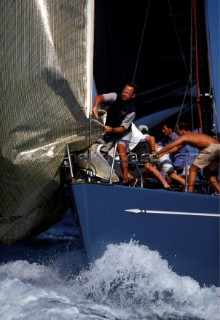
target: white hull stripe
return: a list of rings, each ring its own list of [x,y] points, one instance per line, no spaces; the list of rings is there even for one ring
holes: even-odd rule
[[[127,209],[124,211],[135,213],[139,213],[160,214],[177,215],[195,216],[203,216],[212,217],[216,217],[220,218],[220,214],[204,213],[199,213],[187,212],[183,212],[165,211],[149,210],[131,209]]]

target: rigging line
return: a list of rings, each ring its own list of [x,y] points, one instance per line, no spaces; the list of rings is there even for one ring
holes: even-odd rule
[[[193,45],[192,41],[193,37],[193,5],[192,3],[191,10],[191,26],[190,43],[190,72],[188,81],[183,99],[183,100],[179,114],[175,125],[175,130],[176,130],[183,108],[185,102],[186,96],[189,86],[189,84],[191,89],[190,94],[191,98],[190,102],[191,112],[191,122],[192,130],[194,129],[193,120],[193,111],[192,88],[193,80],[192,73],[193,69],[192,65],[192,61],[193,53],[192,55],[193,49]],[[188,70],[187,70],[187,74],[188,74]],[[186,64],[185,65],[186,67]],[[187,69],[187,66],[186,68]]]
[[[136,74],[139,61],[140,54],[142,46],[143,38],[146,25],[148,15],[149,11],[150,4],[151,0],[149,0],[147,9],[145,19],[142,33],[139,47],[136,63],[133,76],[132,81],[133,83],[135,80]]]
[[[194,18],[195,38],[195,55],[196,73],[196,79],[197,93],[196,91],[197,99],[197,103],[199,122],[199,128],[202,133],[203,131],[202,112],[201,108],[200,99],[199,100],[200,94],[200,84],[199,65],[199,58],[198,54],[199,48],[198,36],[198,32],[197,19],[198,19],[197,12],[197,0],[193,0],[193,4],[194,4],[193,8]]]
[[[183,60],[187,74],[188,76],[189,74],[186,62],[184,56],[180,42],[180,41],[177,30],[174,18],[171,7],[170,2],[170,0],[168,0],[168,2],[170,10],[171,15],[173,22],[174,28],[177,38],[177,39],[179,46],[180,50]]]
[[[190,43],[190,70],[192,76],[193,64],[192,66],[193,52],[193,0],[191,3],[191,26]],[[191,75],[191,86],[190,97],[191,115],[191,128],[193,132],[194,130],[194,122],[193,109],[193,105],[192,90],[193,80]]]
[[[192,74],[190,73],[188,81],[184,95],[180,110],[180,112],[179,112],[177,120],[175,126],[174,131],[176,131],[177,127],[177,125],[179,122],[180,117],[183,109],[186,97],[188,90],[190,82],[191,84]]]

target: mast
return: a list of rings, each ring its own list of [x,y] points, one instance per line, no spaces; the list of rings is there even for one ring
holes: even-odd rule
[[[195,39],[196,43],[196,70],[197,92],[197,98],[198,108],[200,119],[200,127],[202,132],[208,135],[213,136],[213,122],[212,93],[211,78],[209,70],[209,63],[208,50],[207,35],[206,22],[205,9],[205,5],[204,0],[194,0]]]
[[[86,67],[87,87],[86,109],[86,114],[87,118],[89,118],[91,113],[92,107],[92,100],[93,80],[93,57],[94,37],[94,0],[88,0],[88,9],[87,7],[88,13],[87,18],[88,20],[86,32],[87,34],[87,40],[88,42],[86,54],[86,61],[87,65]]]

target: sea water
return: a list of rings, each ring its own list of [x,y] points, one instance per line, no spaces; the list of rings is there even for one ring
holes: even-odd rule
[[[133,242],[116,245],[109,245],[102,258],[96,260],[93,265],[87,266],[84,251],[76,230],[72,223],[71,216],[67,215],[62,222],[45,233],[30,241],[8,247],[1,244],[0,271],[0,319],[5,320],[19,319],[26,320],[52,320],[73,319],[88,320],[92,319],[131,320],[138,320],[142,319],[151,320],[220,320],[220,299],[214,287],[210,288],[200,287],[196,281],[188,277],[180,277],[169,268],[167,261],[162,259],[159,253]]]

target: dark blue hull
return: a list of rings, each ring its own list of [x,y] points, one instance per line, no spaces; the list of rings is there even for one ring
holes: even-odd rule
[[[72,190],[73,204],[79,219],[80,224],[85,247],[89,262],[101,256],[104,252],[107,244],[118,244],[122,242],[128,242],[132,239],[137,240],[151,249],[159,251],[162,257],[167,260],[172,269],[178,274],[192,277],[202,285],[211,285],[220,286],[219,279],[219,239],[220,217],[219,212],[220,198],[216,196],[194,194],[190,194],[179,192],[173,192],[162,190],[133,188],[116,185],[110,185],[82,183],[71,185]]]

